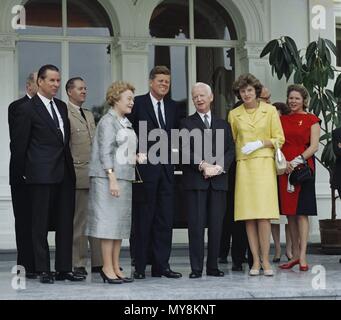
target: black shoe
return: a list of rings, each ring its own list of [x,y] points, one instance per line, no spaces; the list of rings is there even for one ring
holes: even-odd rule
[[[81,281],[85,280],[85,276],[81,276],[72,272],[56,272],[55,279],[57,281],[69,280],[70,281]]]
[[[227,258],[219,258],[218,263],[224,264],[228,264],[228,262]]]
[[[241,264],[233,264],[232,269],[232,271],[239,271],[237,272],[243,271],[243,268]]]
[[[75,267],[74,270],[74,274],[81,276],[86,277],[88,274],[85,267]]]
[[[36,279],[38,278],[38,274],[35,272],[26,272],[25,275],[26,278],[29,279]]]
[[[97,267],[92,267],[91,269],[91,273],[100,273],[102,270],[103,266],[95,266]],[[122,267],[118,268],[121,270],[119,271],[123,271],[123,268]]]
[[[134,279],[145,279],[145,273],[143,272],[139,272],[135,271],[133,277],[134,275]]]
[[[163,276],[169,278],[181,278],[182,276],[182,274],[178,272],[175,272],[168,268],[169,269],[166,269],[162,272],[161,273],[152,271],[152,277],[161,277]]]
[[[92,267],[91,269],[91,273],[100,273],[102,269],[102,266],[95,266],[97,267]]]
[[[202,272],[196,271],[192,271],[189,275],[190,280],[191,279],[200,278],[202,277]]]
[[[54,283],[54,279],[51,273],[49,272],[41,272],[39,276],[40,280],[41,283],[48,284],[52,284]]]
[[[124,277],[116,276],[125,283],[130,283],[134,281],[134,278],[128,277]]]
[[[275,258],[275,256],[272,261],[274,263],[279,263],[281,260],[280,256],[279,258]]]
[[[215,269],[211,270],[207,270],[206,274],[209,276],[222,277],[224,276],[224,272],[218,269]]]
[[[340,258],[339,263],[341,263],[341,259]]]
[[[123,280],[119,278],[110,278],[102,271],[104,270],[100,270],[100,274],[102,278],[104,283],[107,282],[110,284],[122,284],[123,282]]]

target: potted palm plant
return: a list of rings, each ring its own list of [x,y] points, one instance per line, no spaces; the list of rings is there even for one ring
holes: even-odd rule
[[[284,76],[287,83],[293,74],[293,81],[298,84],[303,84],[309,92],[311,98],[309,106],[309,110],[322,120],[321,127],[322,134],[320,138],[320,143],[323,149],[321,155],[316,157],[317,161],[328,171],[330,180],[332,179],[335,156],[332,147],[332,131],[341,126],[341,73],[335,80],[336,70],[332,64],[332,55],[336,56],[336,48],[332,41],[327,39],[319,38],[315,41],[311,42],[305,50],[298,50],[295,41],[286,35],[278,39],[274,39],[267,43],[260,55],[261,58],[269,54],[269,63],[272,69],[272,74],[277,76],[280,80]],[[341,252],[341,219],[336,219],[336,191],[330,184],[331,192],[331,219],[319,220],[322,250],[327,253],[337,253]],[[335,81],[333,90],[330,90],[328,85],[330,81]]]

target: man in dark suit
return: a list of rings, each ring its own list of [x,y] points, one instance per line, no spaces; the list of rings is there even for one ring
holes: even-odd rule
[[[220,240],[224,215],[226,211],[226,205],[228,185],[227,173],[232,162],[235,157],[235,148],[230,127],[226,121],[216,118],[211,112],[210,107],[213,100],[213,95],[210,86],[199,82],[192,87],[192,98],[197,112],[181,121],[181,129],[187,129],[192,136],[185,140],[181,134],[182,140],[181,149],[183,162],[186,154],[189,161],[183,165],[183,186],[186,191],[188,220],[189,248],[191,268],[190,278],[198,278],[202,276],[204,257],[204,242],[205,226],[208,225],[208,253],[206,267],[206,274],[210,276],[222,277],[225,273],[218,269],[218,260]]]
[[[33,73],[30,73],[26,81],[26,95],[10,104],[8,110],[8,119],[10,138],[10,145],[11,155],[9,169],[9,182],[11,186],[11,192],[13,211],[15,219],[16,247],[17,245],[17,265],[22,265],[25,269],[25,276],[28,278],[36,278],[34,263],[31,228],[32,220],[30,206],[28,206],[29,200],[28,190],[23,177],[16,172],[16,163],[14,157],[13,159],[12,150],[16,148],[13,144],[14,137],[18,129],[17,125],[19,106],[27,102],[36,94],[38,89],[37,84],[37,72]]]
[[[17,131],[14,140],[15,147],[12,152],[13,157],[16,162],[16,173],[24,178],[29,190],[32,213],[32,236],[34,260],[36,271],[40,273],[40,283],[53,283],[54,279],[50,271],[50,256],[47,238],[49,227],[49,220],[53,219],[56,224],[56,234],[55,238],[56,250],[55,258],[56,280],[64,280],[79,281],[85,278],[72,274],[72,247],[75,183],[75,173],[69,145],[70,131],[70,126],[67,114],[67,107],[65,103],[55,98],[60,86],[60,76],[58,68],[52,65],[44,65],[38,72],[38,92],[31,100],[20,106]]]
[[[145,279],[145,269],[148,258],[148,245],[152,246],[152,276],[157,277],[180,278],[181,274],[170,269],[169,262],[172,242],[173,208],[174,178],[174,169],[170,162],[170,157],[171,147],[169,143],[165,148],[168,154],[165,163],[158,162],[153,164],[149,162],[137,166],[143,182],[138,188],[133,189],[133,202],[138,202],[138,205],[133,205],[133,222],[135,270],[134,275],[135,279]],[[168,68],[164,66],[156,66],[151,70],[149,79],[150,87],[150,92],[145,95],[135,97],[134,107],[129,118],[133,125],[135,131],[139,138],[139,146],[145,145],[145,148],[141,147],[138,152],[147,153],[155,143],[154,141],[146,141],[139,130],[139,124],[146,125],[146,133],[148,134],[153,130],[157,129],[166,134],[169,140],[171,129],[178,127],[178,116],[176,104],[173,100],[164,98],[169,93],[170,81],[170,72]]]

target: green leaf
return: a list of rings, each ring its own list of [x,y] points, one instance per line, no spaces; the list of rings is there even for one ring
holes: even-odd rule
[[[279,47],[280,49],[279,45],[278,41],[277,41],[274,46],[271,52],[270,51],[269,61],[270,65],[274,65],[277,58],[279,51]]]
[[[295,41],[291,38],[287,36],[285,36],[284,38],[288,49],[289,50],[291,55],[293,58],[293,62],[297,68],[299,68],[301,64],[301,60],[299,56],[299,54]]]
[[[270,52],[272,52],[276,45],[277,44],[278,46],[278,41],[276,38],[275,40],[271,40],[263,49],[260,55],[260,58],[262,58],[268,54]]]
[[[327,47],[325,50],[325,56],[327,64],[330,65],[331,63],[331,56],[330,51]]]
[[[319,141],[327,140],[331,139],[332,135],[330,132],[328,133],[327,133],[321,136]]]
[[[337,55],[337,49],[335,45],[332,41],[328,39],[324,39],[326,43],[326,44],[334,54],[336,57]]]
[[[306,50],[306,59],[307,61],[311,59],[312,57],[316,55],[315,50],[317,49],[317,45],[316,42],[311,42],[308,46]]]
[[[334,79],[335,76],[334,71],[332,67],[329,67],[328,70],[328,75],[329,79]]]
[[[329,90],[331,89],[326,89],[325,92],[329,99],[334,103],[336,103],[336,101],[333,91]]]
[[[311,97],[310,103],[309,104],[309,108],[310,110],[314,110],[315,109],[318,102],[318,95],[315,93],[313,93]]]
[[[292,60],[290,52],[286,43],[283,43],[282,48],[284,55],[286,61],[289,66],[292,62]]]
[[[294,83],[299,84],[301,84],[303,81],[303,77],[301,71],[298,69],[297,69],[294,75]]]
[[[324,39],[319,37],[318,40],[318,54],[320,57],[324,57],[325,55],[326,45]]]
[[[341,74],[339,74],[336,80],[334,87],[334,96],[338,98],[341,98]]]

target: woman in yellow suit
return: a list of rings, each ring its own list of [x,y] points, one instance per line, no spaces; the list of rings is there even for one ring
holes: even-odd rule
[[[245,220],[248,239],[253,258],[253,265],[249,273],[251,275],[259,275],[262,266],[265,276],[272,276],[273,272],[269,260],[270,239],[271,229],[270,219],[279,219],[279,211],[276,172],[274,157],[274,147],[277,143],[280,148],[285,140],[277,110],[272,106],[259,100],[262,86],[258,79],[251,74],[243,74],[233,83],[233,90],[236,96],[243,101],[242,105],[230,111],[228,119],[231,126],[236,146],[236,162],[237,160],[235,195],[235,220]]]

